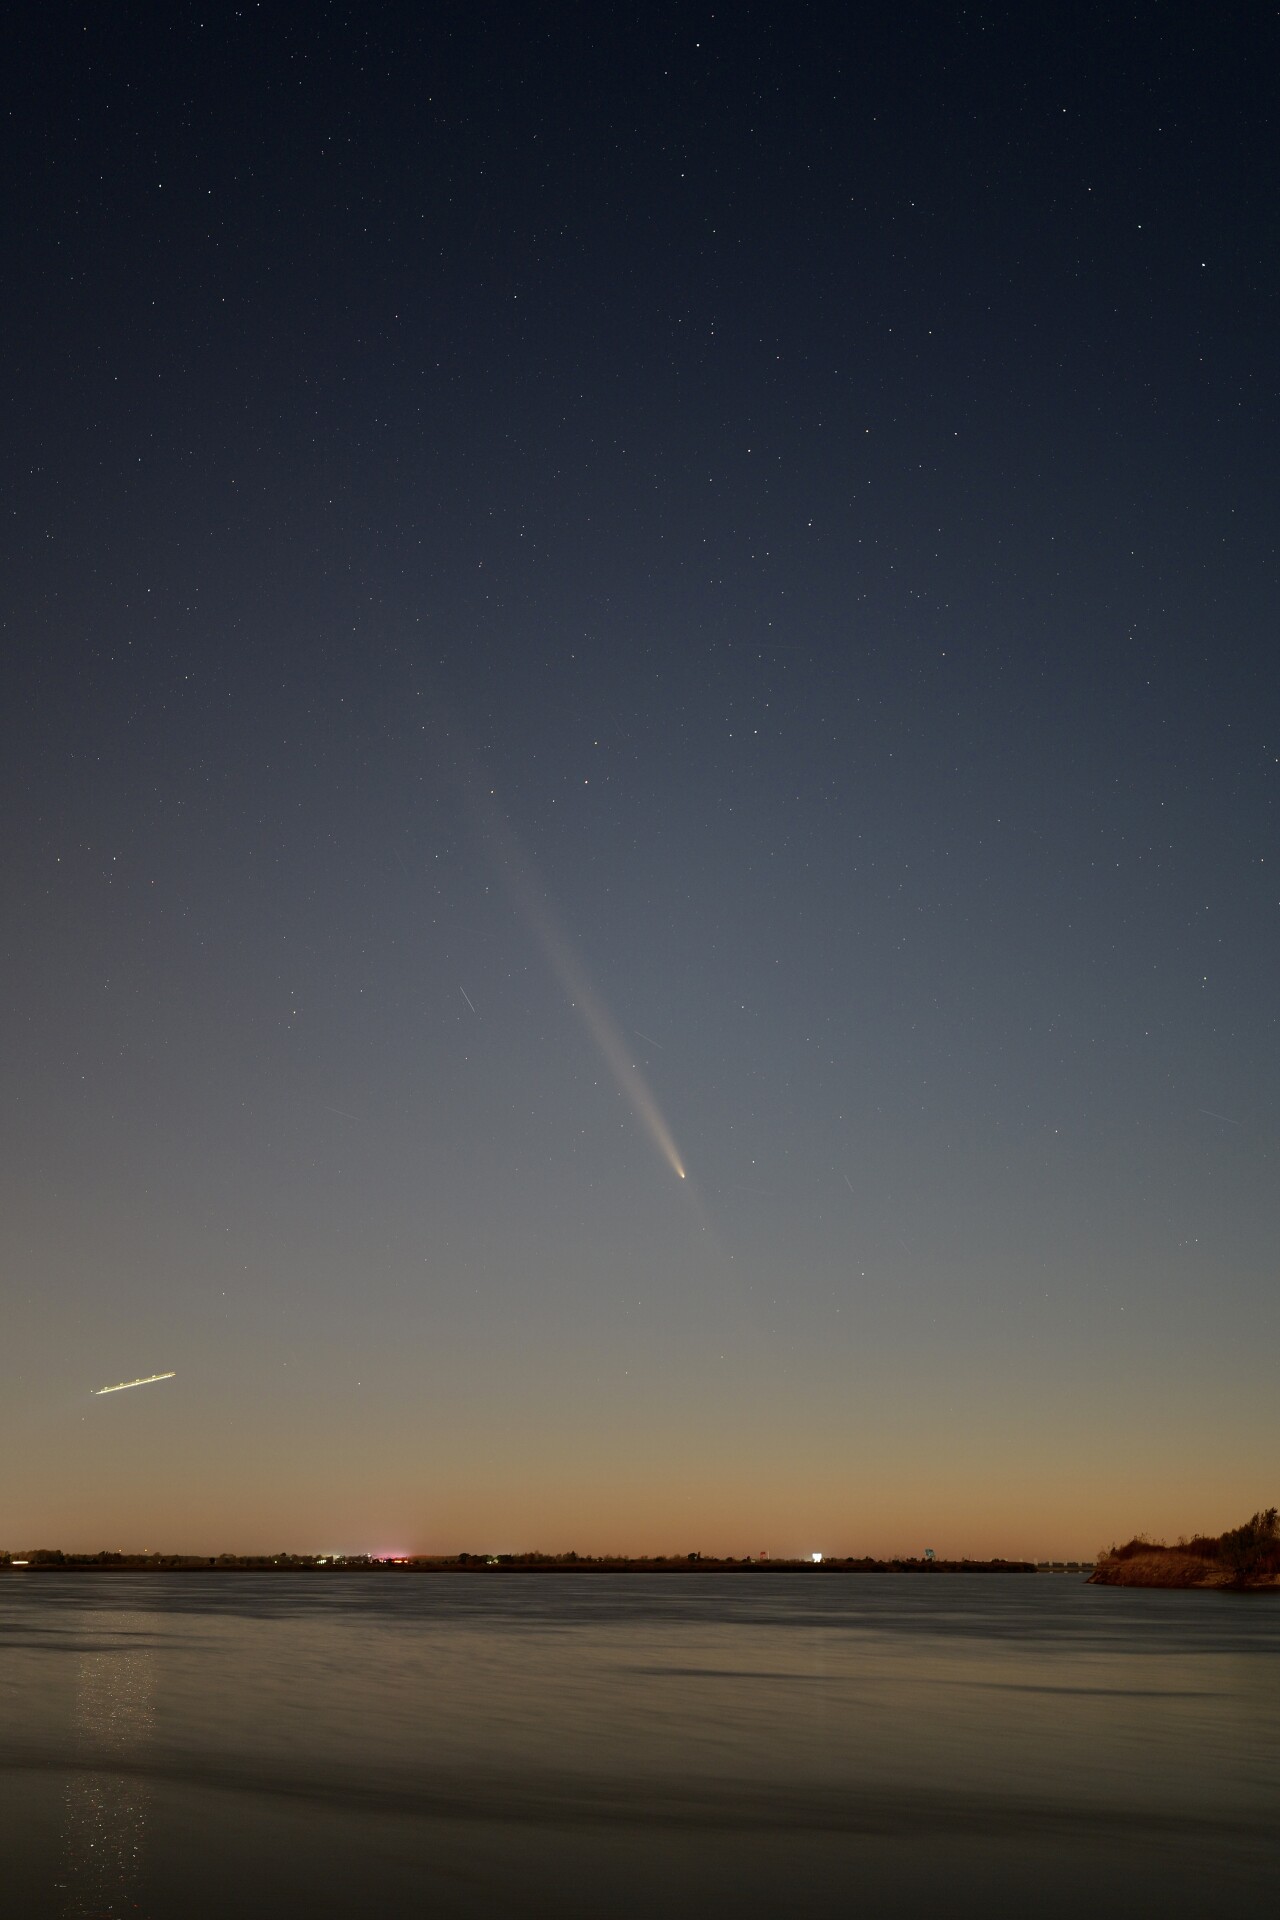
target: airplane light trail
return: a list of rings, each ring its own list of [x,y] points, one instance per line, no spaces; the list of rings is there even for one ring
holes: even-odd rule
[[[96,1397],[176,1377],[174,1370],[143,1377],[94,1390],[91,1397]]]

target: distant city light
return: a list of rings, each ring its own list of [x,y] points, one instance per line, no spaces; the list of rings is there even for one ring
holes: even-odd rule
[[[811,1560],[813,1564],[821,1564],[823,1560],[823,1553],[816,1551],[811,1554]]]

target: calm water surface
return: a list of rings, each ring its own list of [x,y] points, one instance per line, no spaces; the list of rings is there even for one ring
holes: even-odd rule
[[[0,1575],[0,1855],[6,1911],[39,1916],[361,1915],[916,1914],[942,1906],[953,1913],[1264,1913],[1280,1898],[1280,1601],[1095,1589],[1066,1577],[789,1574],[608,1576],[516,1575],[489,1570],[469,1575]]]

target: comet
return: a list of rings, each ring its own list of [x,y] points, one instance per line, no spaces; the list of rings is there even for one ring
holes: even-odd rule
[[[660,1157],[681,1181],[686,1180],[686,1170],[670,1130],[645,1079],[632,1058],[632,1052],[567,935],[547,903],[538,878],[512,830],[492,804],[480,803],[476,811],[493,857],[513,897],[540,946],[569,1003],[581,1019],[602,1058],[620,1094],[626,1100]]]
[[[633,1060],[619,1030],[565,934],[557,924],[546,904],[538,899],[533,882],[518,872],[512,883],[535,934],[571,1006],[579,1013],[618,1089],[632,1109],[660,1156],[682,1182],[687,1175],[674,1141],[653,1094]]]
[[[440,765],[453,767],[458,789],[489,856],[530,929],[568,1001],[585,1026],[620,1095],[626,1101],[659,1157],[681,1182],[686,1181],[686,1169],[671,1132],[624,1036],[590,979],[580,957],[554,915],[534,869],[495,802],[495,791],[469,757],[456,721],[447,726],[429,717],[423,724],[432,728]],[[469,1007],[476,1011],[464,989],[458,986]]]
[[[94,1390],[91,1397],[97,1397],[177,1377],[174,1370],[143,1377]]]

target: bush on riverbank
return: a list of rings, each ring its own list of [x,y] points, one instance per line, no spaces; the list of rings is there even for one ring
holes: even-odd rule
[[[1138,1536],[1101,1554],[1092,1580],[1099,1584],[1160,1587],[1209,1587],[1239,1589],[1280,1586],[1280,1517],[1274,1507],[1256,1512],[1249,1521],[1218,1536],[1198,1535],[1181,1539],[1172,1546]]]

